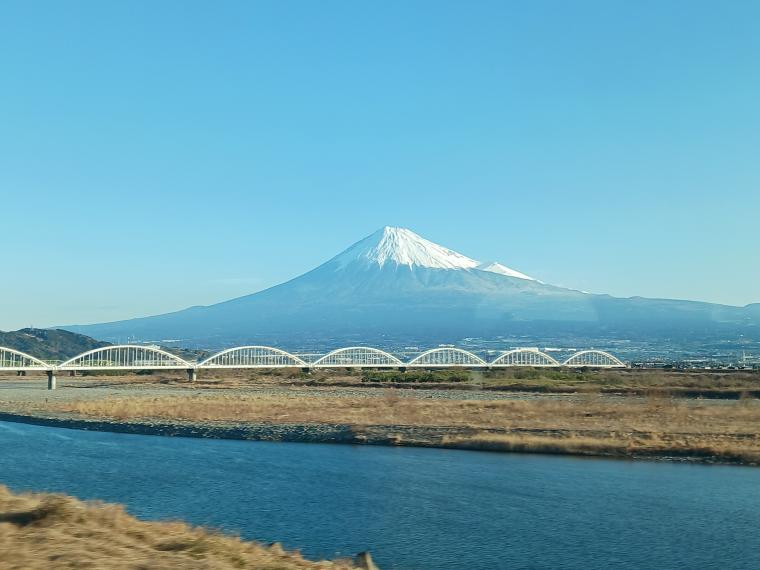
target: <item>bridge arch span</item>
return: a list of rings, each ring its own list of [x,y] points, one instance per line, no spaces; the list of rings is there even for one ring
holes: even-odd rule
[[[605,368],[617,368],[627,366],[620,359],[607,352],[599,350],[584,350],[576,353],[565,360],[562,364],[564,366],[583,366]]]
[[[311,366],[318,367],[394,367],[404,365],[398,358],[382,350],[368,347],[348,347],[335,350],[325,355],[314,362]]]
[[[194,365],[177,356],[157,347],[141,345],[114,345],[91,350],[76,356],[61,364],[58,368],[65,370],[100,370],[117,369],[134,370],[157,369],[192,369]]]
[[[52,366],[35,357],[20,351],[10,348],[4,347],[0,347],[0,370],[13,371],[38,370],[47,370],[52,368]]]
[[[242,346],[224,350],[205,359],[198,364],[198,368],[268,368],[279,367],[308,366],[304,360],[290,353],[276,348],[264,346]]]
[[[501,355],[491,362],[490,366],[522,366],[545,367],[557,367],[561,364],[552,357],[545,353],[533,348],[518,348],[506,352]]]
[[[464,367],[481,366],[487,366],[486,362],[476,355],[466,350],[452,347],[439,347],[425,351],[410,361],[407,366],[414,367],[439,367],[460,366]]]

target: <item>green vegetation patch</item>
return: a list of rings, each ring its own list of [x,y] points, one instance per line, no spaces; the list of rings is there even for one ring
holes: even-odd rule
[[[425,370],[402,371],[396,370],[368,370],[364,369],[362,373],[361,381],[371,383],[453,383],[470,381],[473,377],[471,372],[466,370],[437,370],[433,371]]]

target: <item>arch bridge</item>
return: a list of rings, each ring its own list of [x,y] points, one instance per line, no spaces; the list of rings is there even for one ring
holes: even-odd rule
[[[186,370],[190,381],[196,380],[197,370],[212,369],[296,368],[311,369],[340,368],[456,368],[551,367],[572,367],[615,368],[626,367],[625,363],[610,353],[594,349],[577,351],[561,362],[537,348],[519,348],[503,352],[490,361],[470,351],[449,346],[434,348],[420,353],[405,361],[386,351],[371,347],[356,346],[337,349],[312,359],[269,346],[244,346],[225,349],[199,361],[188,361],[157,346],[139,345],[113,345],[87,351],[61,363],[47,362],[15,349],[0,347],[0,370],[24,374],[28,371],[41,371],[48,374],[48,389],[56,388],[56,372],[63,371],[74,373],[78,371],[139,370]]]
[[[307,367],[307,363],[299,357],[279,349],[263,346],[244,346],[224,350],[209,357],[199,363],[197,368],[269,368],[292,367]]]
[[[127,370],[186,369],[195,366],[177,356],[157,347],[138,345],[116,345],[91,350],[67,360],[56,368],[63,370],[83,371],[98,370]]]
[[[412,359],[407,366],[412,367],[420,367],[424,368],[433,367],[484,367],[489,365],[483,359],[468,351],[461,349],[450,347],[442,347],[429,350]]]
[[[608,368],[625,367],[624,363],[616,357],[607,352],[599,350],[586,350],[577,352],[565,360],[561,366],[578,367],[585,367]]]
[[[369,367],[391,367],[404,366],[404,363],[396,357],[382,350],[368,347],[349,347],[335,350],[316,360],[311,367],[323,368],[338,367],[356,367],[360,368]]]
[[[50,365],[32,356],[20,351],[10,348],[0,347],[0,370],[15,372],[23,372],[31,370],[47,370]]]
[[[538,350],[537,348],[523,348],[508,351],[502,354],[490,364],[495,367],[512,367],[516,366],[543,367],[553,367],[560,366],[559,362],[547,354]]]

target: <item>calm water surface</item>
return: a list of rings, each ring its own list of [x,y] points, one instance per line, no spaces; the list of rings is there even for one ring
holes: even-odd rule
[[[193,523],[228,529],[263,542],[279,541],[289,548],[300,548],[307,557],[339,557],[370,549],[382,569],[645,568],[760,568],[760,469],[584,459],[423,449],[189,439],[87,432],[0,422],[0,481],[15,490],[47,490],[126,504],[131,513],[149,519],[180,518]]]

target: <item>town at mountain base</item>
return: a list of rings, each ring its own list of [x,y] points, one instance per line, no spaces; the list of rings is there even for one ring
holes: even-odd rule
[[[346,343],[354,340],[366,343],[388,340],[435,343],[470,337],[519,336],[553,339],[566,335],[599,338],[714,338],[724,335],[760,336],[760,305],[739,307],[692,301],[597,295],[547,284],[495,261],[481,262],[431,242],[407,229],[385,226],[312,271],[263,291],[209,306],[198,306],[172,313],[103,324],[66,326],[62,328],[106,341],[179,339],[185,346],[217,346],[251,343],[263,343],[307,346],[311,338],[325,342]]]

